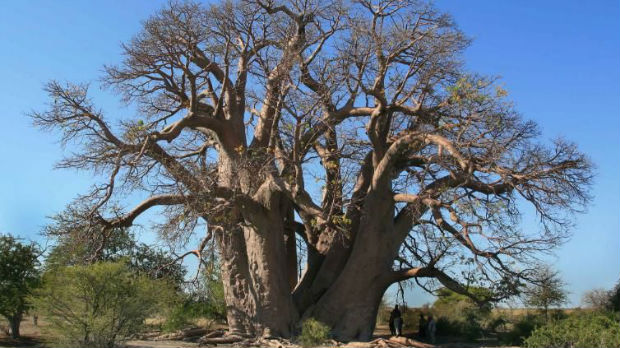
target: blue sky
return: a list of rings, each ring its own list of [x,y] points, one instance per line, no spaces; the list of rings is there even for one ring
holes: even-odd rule
[[[474,72],[500,76],[517,108],[526,118],[536,120],[540,125],[545,139],[561,136],[576,142],[598,167],[592,192],[595,197],[586,214],[577,215],[573,238],[547,260],[557,268],[569,286],[571,305],[578,305],[584,291],[594,288],[610,288],[620,277],[620,7],[618,1],[447,1],[436,1],[437,7],[451,12],[458,24],[475,41],[466,52],[467,68]],[[81,82],[95,81],[100,77],[103,64],[116,63],[120,58],[120,43],[127,40],[139,30],[140,22],[156,10],[164,1],[4,1],[0,13],[0,96],[2,126],[0,130],[0,232],[8,232],[32,239],[39,239],[40,228],[47,223],[46,217],[59,211],[73,198],[89,186],[90,174],[64,170],[53,170],[53,165],[64,154],[55,135],[41,132],[31,126],[24,114],[30,110],[43,108],[46,98],[41,88],[46,81],[53,79]],[[111,115],[120,116],[131,112],[117,105],[114,96],[97,90],[97,102]],[[415,289],[407,294],[408,304],[417,305],[433,300]],[[526,220],[525,228],[533,224]]]

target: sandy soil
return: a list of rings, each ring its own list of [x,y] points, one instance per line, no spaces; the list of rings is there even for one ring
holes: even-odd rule
[[[38,326],[34,326],[31,317],[26,317],[22,322],[20,330],[23,338],[17,341],[13,340],[5,334],[3,328],[7,326],[4,323],[0,324],[0,348],[7,347],[17,347],[24,348],[28,347],[35,348],[47,348],[41,334],[42,329],[46,326],[45,320],[39,319]],[[199,345],[195,343],[180,341],[162,341],[132,340],[125,343],[126,347],[137,348],[175,348],[198,347]],[[467,344],[457,343],[458,339],[447,337],[438,337],[438,345],[444,348],[453,347],[480,347],[484,345]],[[386,326],[378,326],[375,332],[376,337],[389,338],[389,328]],[[415,332],[404,330],[405,337],[415,337]],[[220,345],[216,347],[233,347],[230,345]]]

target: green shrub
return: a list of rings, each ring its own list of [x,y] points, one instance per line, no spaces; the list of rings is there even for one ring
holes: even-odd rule
[[[193,285],[178,304],[171,309],[162,328],[165,331],[173,331],[184,328],[190,324],[196,319],[203,318],[222,321],[226,321],[226,305],[223,286],[219,269],[219,265],[215,262],[207,262],[206,266],[201,272],[201,276],[198,282]]]
[[[192,324],[195,319],[203,318],[214,319],[214,320],[223,319],[220,313],[214,313],[213,306],[210,302],[203,300],[195,300],[190,297],[173,307],[168,314],[165,322],[162,327],[163,330],[167,332],[175,331],[186,327]]]
[[[453,296],[448,297],[444,296],[434,303],[432,311],[437,321],[437,334],[442,335],[457,336],[472,341],[483,336],[483,322],[487,320],[490,316],[491,312],[490,306],[485,306],[481,307],[475,304],[468,298]]]
[[[93,265],[60,267],[44,275],[43,286],[36,294],[34,301],[37,311],[48,320],[47,332],[52,342],[59,345],[77,347],[113,347],[119,342],[138,332],[142,327],[146,318],[156,313],[166,301],[170,301],[174,295],[174,290],[172,285],[162,280],[155,280],[143,275],[137,275],[124,263],[101,262]]]
[[[167,315],[165,321],[161,327],[163,331],[170,332],[182,329],[189,325],[193,319],[199,317],[200,308],[198,303],[190,301],[183,301],[182,303],[177,305],[173,307]]]
[[[545,322],[545,318],[541,315],[527,314],[525,315],[519,316],[515,319],[509,321],[510,330],[498,334],[499,341],[504,345],[521,346],[526,338],[531,336],[532,332],[538,327],[543,325]]]
[[[480,338],[483,334],[483,329],[478,319],[474,317],[466,318],[468,317],[460,318],[450,318],[441,316],[437,320],[437,332],[442,334],[440,335],[457,336],[462,337],[470,341]]]
[[[304,321],[302,325],[302,330],[301,334],[298,339],[302,346],[307,347],[312,347],[317,346],[323,344],[327,340],[329,336],[330,328],[326,325],[321,322],[311,318]]]
[[[551,322],[536,329],[529,338],[524,341],[525,347],[620,347],[620,325],[617,315],[611,314],[592,312],[593,313],[582,313],[571,315],[567,319]]]

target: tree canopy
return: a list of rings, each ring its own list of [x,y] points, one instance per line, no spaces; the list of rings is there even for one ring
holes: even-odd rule
[[[103,84],[139,111],[116,119],[96,106],[85,83],[50,82],[44,90],[50,95],[49,108],[30,115],[36,125],[59,133],[62,141],[74,151],[57,166],[90,170],[107,177],[70,205],[62,215],[68,229],[81,229],[103,244],[114,229],[128,227],[144,212],[158,206],[165,221],[158,225],[161,237],[178,243],[205,228],[201,245],[185,254],[200,256],[209,245],[218,250],[232,333],[290,336],[300,319],[314,317],[330,326],[337,339],[368,339],[373,332],[378,303],[391,283],[412,279],[431,291],[438,284],[467,295],[466,283],[489,288],[499,299],[515,294],[519,282],[531,279],[537,253],[549,251],[568,237],[571,217],[588,203],[591,162],[568,140],[541,141],[536,123],[523,119],[495,79],[469,72],[463,67],[462,52],[470,42],[449,16],[425,2],[413,0],[238,0],[206,5],[190,2],[172,2],[143,23],[142,30],[123,46],[123,61],[104,68]],[[522,207],[532,207],[541,223],[538,230],[520,229]],[[304,275],[297,274],[297,238],[308,252]],[[146,198],[131,209],[118,209],[126,195],[137,192]]]

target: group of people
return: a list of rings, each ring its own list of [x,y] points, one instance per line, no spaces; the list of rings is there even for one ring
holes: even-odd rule
[[[429,315],[427,320],[421,312],[419,315],[419,326],[418,335],[420,339],[424,339],[428,337],[432,343],[435,343],[436,323],[432,315]],[[402,334],[403,321],[401,312],[396,304],[390,315],[389,321],[389,325],[390,331],[393,336],[401,336]]]

